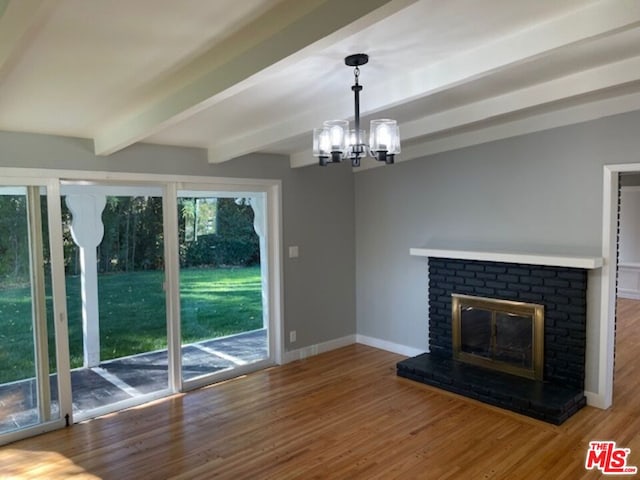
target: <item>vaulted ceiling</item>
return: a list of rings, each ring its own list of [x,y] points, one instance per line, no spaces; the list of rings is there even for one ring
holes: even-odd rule
[[[327,119],[353,119],[352,70],[343,64],[344,56],[364,51],[371,61],[360,69],[362,119],[385,116],[399,120],[403,150],[398,161],[511,136],[640,109],[640,0],[123,0],[0,0],[0,130],[92,138],[96,155],[108,155],[139,142],[207,148],[210,163],[223,162],[254,151],[288,154],[293,168],[315,163],[310,150],[312,129]]]

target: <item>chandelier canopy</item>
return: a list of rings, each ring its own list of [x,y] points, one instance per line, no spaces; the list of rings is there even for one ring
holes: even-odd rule
[[[367,143],[367,132],[360,129],[360,114],[359,95],[363,88],[359,83],[360,66],[365,65],[369,58],[367,54],[359,53],[345,57],[345,64],[354,68],[355,84],[350,88],[354,93],[355,116],[353,129],[349,129],[349,122],[345,120],[335,120],[325,121],[322,127],[314,129],[313,136],[313,155],[318,158],[320,166],[325,166],[329,163],[338,163],[345,159],[350,159],[353,167],[359,167],[363,156],[369,155],[379,161],[388,164],[393,164],[396,154],[400,153],[400,143],[399,130],[396,120],[382,119],[370,120],[369,141]]]

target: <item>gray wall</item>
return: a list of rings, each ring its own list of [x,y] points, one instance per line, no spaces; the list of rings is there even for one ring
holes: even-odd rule
[[[420,349],[427,348],[427,259],[409,256],[409,248],[433,244],[446,245],[451,242],[469,246],[505,246],[515,250],[601,255],[602,235],[602,199],[603,165],[634,162],[640,162],[640,111],[590,122],[484,144],[359,173],[355,177],[356,233],[356,304],[357,330],[360,334]],[[586,390],[597,391],[598,324],[590,317]],[[597,315],[599,304],[598,274],[594,273],[589,284],[590,309]]]
[[[288,157],[273,155],[251,155],[218,165],[208,165],[205,151],[201,149],[138,144],[108,157],[96,157],[93,153],[92,142],[84,139],[18,133],[0,132],[0,167],[56,168],[61,169],[147,173],[278,179],[282,180],[283,212],[284,311],[285,348],[291,350],[341,337],[355,333],[355,276],[353,175],[348,165],[322,169],[318,168],[290,169]],[[300,258],[288,259],[288,245],[299,245]],[[289,330],[297,330],[297,342],[289,345]]]

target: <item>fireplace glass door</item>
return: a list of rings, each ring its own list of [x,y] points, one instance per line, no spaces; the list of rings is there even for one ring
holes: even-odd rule
[[[454,358],[462,361],[535,379],[542,379],[543,351],[543,333],[544,307],[540,305],[452,294],[452,338]]]
[[[533,317],[501,312],[496,312],[495,319],[495,340],[494,359],[498,361],[505,362],[525,368],[531,369],[533,358]]]

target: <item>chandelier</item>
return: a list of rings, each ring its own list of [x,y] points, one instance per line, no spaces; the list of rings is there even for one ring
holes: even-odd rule
[[[363,88],[359,83],[360,66],[365,65],[368,61],[368,55],[360,53],[345,57],[345,65],[354,67],[354,74],[355,82],[351,89],[354,93],[355,118],[354,123],[354,129],[349,129],[349,123],[345,120],[337,120],[325,121],[322,127],[314,129],[313,136],[313,155],[318,158],[320,166],[325,166],[329,163],[338,163],[345,159],[350,159],[353,167],[359,167],[363,156],[369,155],[379,161],[388,164],[393,164],[395,155],[400,153],[400,146],[399,129],[396,121],[389,119],[378,119],[370,121],[369,142],[367,142],[367,132],[360,129],[360,114],[359,95]]]

